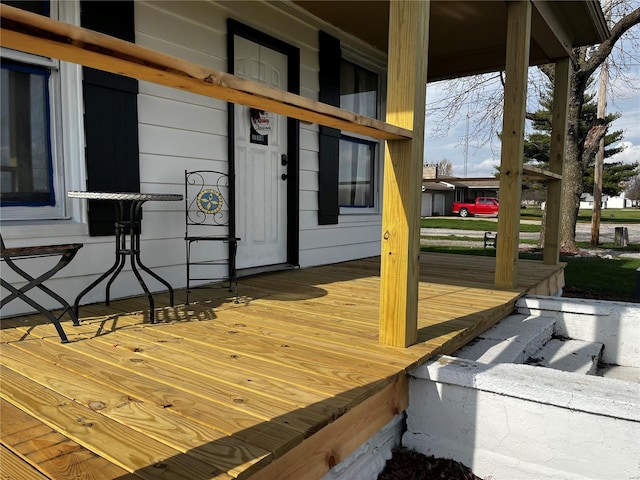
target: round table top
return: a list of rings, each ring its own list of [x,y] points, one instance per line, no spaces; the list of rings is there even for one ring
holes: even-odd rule
[[[80,191],[70,191],[66,194],[70,198],[79,198],[93,200],[133,201],[181,201],[184,195],[178,194],[154,193],[121,192],[102,192]]]

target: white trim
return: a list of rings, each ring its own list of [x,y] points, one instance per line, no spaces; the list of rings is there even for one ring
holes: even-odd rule
[[[57,69],[59,66],[57,60],[50,58],[5,48],[6,47],[0,47],[0,56],[4,59],[10,59],[16,61],[46,68]]]
[[[62,132],[64,139],[62,153],[64,160],[64,181],[63,188],[65,192],[72,190],[84,190],[86,186],[86,166],[84,149],[85,139],[83,117],[82,67],[75,63],[61,62],[61,95],[62,105],[66,106],[62,112]],[[65,1],[60,3],[60,20],[74,25],[80,25],[80,6],[78,1]],[[88,223],[88,218],[86,208],[81,208],[86,202],[70,201],[65,194],[65,198],[67,217],[77,222]]]

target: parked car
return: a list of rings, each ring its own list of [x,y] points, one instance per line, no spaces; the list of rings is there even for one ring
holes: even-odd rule
[[[470,215],[490,215],[497,216],[499,211],[499,202],[497,198],[491,197],[479,197],[473,200],[462,202],[453,202],[453,213],[457,214],[461,217],[466,217]]]

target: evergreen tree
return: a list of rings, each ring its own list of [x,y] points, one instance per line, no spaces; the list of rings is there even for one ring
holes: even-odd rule
[[[525,162],[546,169],[549,161],[551,122],[553,103],[552,95],[553,87],[550,81],[542,94],[541,109],[527,116],[532,122],[534,131],[525,138],[524,153]],[[624,131],[618,130],[608,133],[604,136],[605,142],[603,180],[603,194],[613,196],[619,195],[624,189],[624,184],[639,173],[637,164],[607,163],[606,159],[620,152],[624,148],[612,146],[622,141]],[[588,134],[598,122],[607,127],[619,117],[620,113],[611,113],[607,115],[603,122],[597,120],[597,104],[594,100],[595,95],[587,93],[578,124],[577,135],[578,142],[583,145],[588,142]],[[594,167],[596,151],[585,149],[581,160],[583,171],[583,192],[593,192]],[[539,182],[526,182],[523,186],[523,199],[538,200],[546,195],[546,186]]]
[[[620,161],[615,163],[605,163],[604,166],[602,180],[603,178],[602,191],[603,195],[618,196],[621,192],[625,191],[630,181],[639,173],[638,168],[638,163],[628,164],[624,164]],[[592,166],[587,171],[585,176],[586,190],[593,191],[593,179],[594,167]]]

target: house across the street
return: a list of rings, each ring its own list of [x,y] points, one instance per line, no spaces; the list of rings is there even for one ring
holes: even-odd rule
[[[499,198],[499,194],[500,182],[498,178],[475,178],[471,179],[452,177],[441,177],[443,178],[423,179],[422,190],[421,217],[452,215],[452,207],[454,202],[472,201],[479,197],[492,197]]]

